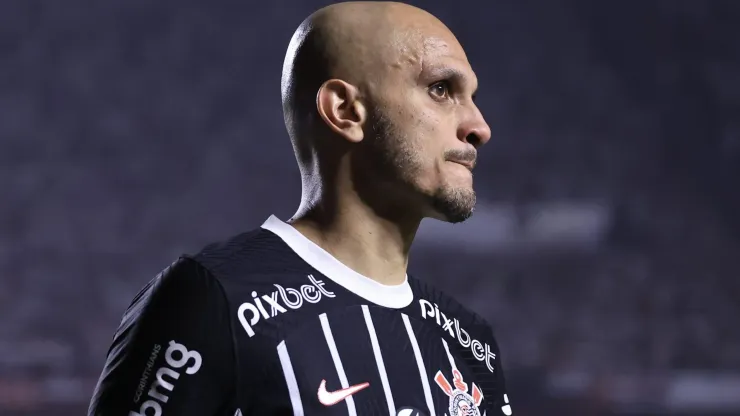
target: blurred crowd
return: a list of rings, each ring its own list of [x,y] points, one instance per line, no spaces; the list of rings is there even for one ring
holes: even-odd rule
[[[740,66],[740,2],[610,2],[525,0],[482,3],[417,2],[448,23],[466,48],[481,81],[480,105],[493,129],[493,139],[481,155],[476,177],[481,201],[522,207],[542,201],[598,201],[612,213],[607,236],[587,250],[515,250],[473,254],[460,247],[415,251],[410,272],[448,290],[493,323],[512,379],[542,380],[553,374],[660,376],[681,370],[740,372],[740,262]],[[205,244],[257,226],[272,212],[287,220],[299,200],[298,174],[280,114],[279,82],[282,57],[293,30],[304,16],[323,3],[280,0],[255,4],[185,0],[170,2],[72,0],[63,2],[11,1],[0,4],[0,303],[0,413],[53,401],[57,410],[87,401],[122,313],[137,290],[181,253],[198,251]],[[519,398],[537,389],[526,382]]]

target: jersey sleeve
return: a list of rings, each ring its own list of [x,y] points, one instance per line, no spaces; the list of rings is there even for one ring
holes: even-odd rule
[[[512,409],[509,398],[505,380],[504,371],[503,367],[501,363],[501,356],[499,352],[499,362],[498,369],[496,377],[497,377],[498,401],[498,408],[500,408],[502,414],[507,416],[512,415]]]
[[[235,375],[235,355],[227,299],[219,282],[194,260],[182,258],[153,279],[135,298],[125,313],[108,352],[107,359],[90,404],[88,416],[151,416],[158,415],[207,416],[220,414],[228,409],[233,394]]]
[[[508,416],[512,414],[512,409],[506,386],[506,382],[504,373],[503,362],[500,349],[493,335],[492,331],[489,326],[489,333],[491,345],[495,345],[496,353],[497,354],[496,361],[495,377],[496,379],[496,403],[495,408],[500,412],[495,414]]]

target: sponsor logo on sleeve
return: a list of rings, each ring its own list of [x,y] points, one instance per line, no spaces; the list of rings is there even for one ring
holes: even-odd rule
[[[200,370],[202,363],[202,358],[199,352],[187,349],[184,345],[171,340],[165,351],[165,357],[166,365],[156,369],[155,378],[148,391],[146,398],[137,411],[130,411],[128,416],[162,416],[163,412],[162,405],[167,403],[177,381],[183,372],[188,375],[196,374]],[[141,379],[134,398],[134,403],[139,403],[152,372],[152,368],[162,347],[157,344],[152,351],[147,366]]]
[[[256,291],[252,292],[253,302],[245,302],[240,305],[237,312],[239,321],[249,337],[253,337],[255,333],[253,329],[261,320],[267,320],[285,312],[298,309],[306,302],[316,304],[324,297],[333,298],[337,295],[324,288],[325,283],[317,279],[312,275],[308,275],[309,284],[304,284],[299,289],[291,288],[285,288],[279,284],[275,284],[276,290],[268,294],[258,295]]]
[[[434,319],[439,326],[451,337],[457,339],[460,345],[471,350],[474,357],[479,361],[485,362],[490,372],[494,372],[494,363],[496,356],[489,345],[476,339],[472,339],[468,332],[461,328],[458,320],[453,318],[449,320],[446,315],[438,309],[438,305],[434,304],[424,299],[420,299],[421,313],[423,319]]]

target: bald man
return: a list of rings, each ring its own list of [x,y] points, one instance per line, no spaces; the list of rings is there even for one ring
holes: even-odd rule
[[[287,223],[271,216],[260,228],[207,247],[197,255],[182,257],[156,277],[135,298],[116,333],[89,410],[90,415],[160,416],[165,415],[334,415],[447,416],[511,414],[499,349],[488,324],[461,304],[406,273],[410,247],[422,219],[427,217],[460,223],[471,215],[476,200],[471,181],[478,149],[490,139],[490,130],[474,102],[477,80],[457,39],[438,19],[423,11],[401,3],[341,3],[319,10],[302,23],[291,40],[283,69],[282,94],[285,120],[301,172],[303,197],[296,213]]]

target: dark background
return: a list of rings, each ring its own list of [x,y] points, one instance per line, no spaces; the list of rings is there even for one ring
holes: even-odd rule
[[[480,79],[480,105],[493,130],[493,139],[481,154],[476,180],[481,203],[476,217],[459,227],[425,221],[413,254],[411,272],[446,289],[494,323],[507,370],[514,415],[740,414],[740,69],[740,1],[442,0],[415,2],[440,17],[459,36]],[[329,2],[287,1],[1,0],[0,9],[0,415],[83,415],[115,328],[134,293],[178,255],[257,226],[271,213],[289,219],[299,201],[299,177],[281,115],[279,83],[284,53],[294,29],[307,14]]]

